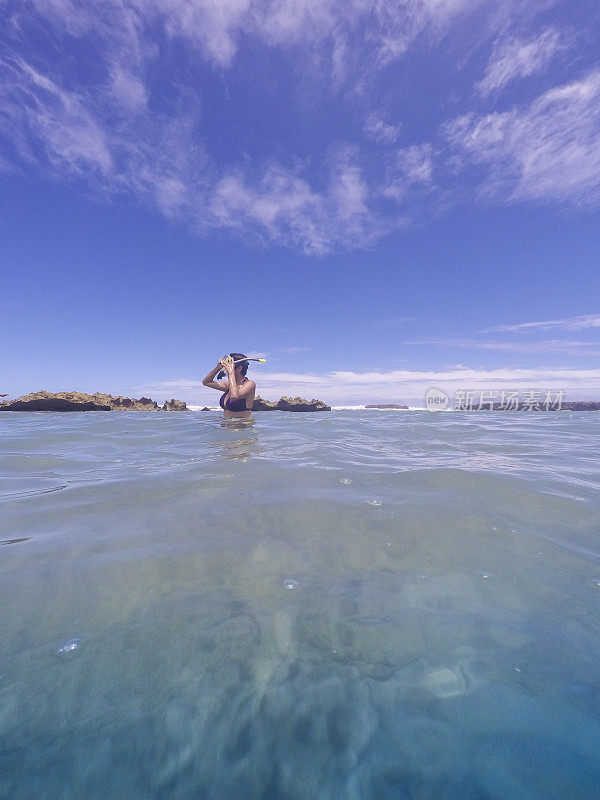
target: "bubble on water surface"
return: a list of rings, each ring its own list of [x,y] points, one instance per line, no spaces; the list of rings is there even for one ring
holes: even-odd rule
[[[371,506],[377,507],[382,505],[382,501],[375,499],[368,499],[367,504]]]
[[[57,655],[64,660],[66,660],[75,657],[78,653],[81,647],[82,641],[80,637],[74,637],[63,643],[57,650]]]
[[[290,579],[286,579],[283,584],[285,589],[290,591],[296,589],[298,584],[296,580]]]
[[[344,485],[349,485],[352,483],[351,479],[347,478],[342,478],[341,480],[340,478],[340,483]]]

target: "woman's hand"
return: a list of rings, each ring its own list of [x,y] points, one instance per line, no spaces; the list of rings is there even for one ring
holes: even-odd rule
[[[221,366],[226,370],[229,375],[234,371],[234,361],[232,357],[228,355],[220,359],[219,364]]]

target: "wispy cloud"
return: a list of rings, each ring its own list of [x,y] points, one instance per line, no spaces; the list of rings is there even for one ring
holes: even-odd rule
[[[371,139],[379,143],[391,145],[396,142],[400,134],[401,128],[401,124],[393,125],[387,122],[379,115],[372,113],[366,119],[364,127],[365,134]]]
[[[29,162],[35,159],[35,152],[27,133],[41,134],[48,162],[53,166],[58,165],[72,177],[90,173],[106,176],[112,172],[114,164],[105,132],[77,93],[65,90],[22,59],[6,59],[0,66],[2,78],[3,97],[0,97],[0,111],[4,112],[4,120],[0,122],[0,130],[7,132],[9,121],[15,124],[18,134],[13,141],[21,157]]]
[[[309,352],[310,348],[303,346],[293,346],[288,348],[282,349],[280,352],[287,354],[293,354],[303,352]]]
[[[531,342],[497,341],[487,341],[480,339],[458,339],[432,338],[424,340],[406,341],[404,345],[424,345],[446,347],[456,347],[468,349],[477,349],[506,352],[539,354],[550,353],[562,353],[574,355],[600,356],[600,342],[589,342],[585,341],[556,339]]]
[[[588,329],[600,328],[600,314],[593,314],[591,315],[583,315],[569,318],[544,321],[538,321],[522,323],[511,325],[501,325],[492,327],[485,330],[484,333],[493,332],[512,332],[560,329],[567,331],[576,331]]]
[[[500,40],[495,46],[484,77],[476,86],[482,94],[487,95],[502,88],[515,79],[529,76],[541,72],[546,68],[557,53],[566,46],[563,36],[554,28],[548,28],[534,39],[526,40],[517,38]]]
[[[406,224],[424,198],[436,198],[436,183],[451,154],[487,169],[484,192],[501,200],[530,199],[594,202],[600,195],[600,71],[547,93],[528,107],[486,116],[470,113],[448,123],[441,143],[435,128],[427,135],[410,137],[382,98],[377,76],[387,76],[391,62],[408,54],[411,47],[430,48],[450,31],[455,22],[478,10],[485,18],[486,37],[494,37],[513,11],[517,21],[524,5],[517,0],[225,0],[219,2],[179,0],[119,0],[115,2],[59,0],[8,2],[0,63],[0,169],[29,168],[58,180],[76,180],[96,194],[124,193],[205,235],[216,228],[232,231],[244,239],[294,248],[315,256],[345,248],[364,247]],[[218,158],[219,144],[211,139],[199,73],[232,84],[246,45],[282,50],[310,74],[326,96],[344,96],[356,122],[351,136],[338,128],[312,152],[272,139],[259,155],[248,159],[242,136],[237,150]],[[550,27],[535,40],[502,39],[493,54],[481,86],[484,93],[543,66],[562,42]],[[548,4],[530,0],[527,16]],[[48,52],[39,46],[35,31],[43,30]],[[286,98],[295,97],[299,86],[286,86]],[[370,100],[369,87],[378,86],[377,99]],[[70,52],[70,59],[56,58],[56,52]],[[181,54],[175,66],[169,53]]]
[[[481,116],[471,113],[454,120],[444,128],[451,145],[477,163],[489,169],[481,189],[481,194],[504,200],[546,200],[570,201],[581,205],[595,203],[600,197],[600,70],[595,70],[579,80],[546,92],[526,108]]]
[[[438,36],[460,15],[485,4],[486,0],[361,0],[227,0],[190,2],[186,0],[130,0],[107,5],[98,0],[89,0],[83,5],[67,0],[30,0],[22,5],[34,9],[52,25],[65,27],[73,35],[91,31],[98,35],[117,35],[119,29],[130,38],[136,52],[142,51],[141,34],[152,26],[161,26],[170,39],[188,42],[208,60],[222,68],[230,67],[236,56],[243,36],[252,36],[270,46],[299,47],[313,53],[316,63],[328,65],[330,71],[340,71],[340,63],[358,43],[374,64],[386,64],[406,51],[415,39],[425,31]]]
[[[171,117],[147,110],[140,86],[119,76],[118,99],[108,111],[98,106],[107,100],[84,92],[68,91],[21,59],[1,64],[0,84],[4,90],[0,105],[0,132],[9,136],[21,159],[57,177],[83,178],[98,191],[109,194],[126,192],[158,208],[165,216],[185,220],[199,231],[226,227],[248,238],[299,248],[309,255],[321,255],[339,247],[364,246],[388,231],[395,221],[379,218],[372,206],[373,190],[367,183],[352,149],[342,148],[331,163],[326,187],[317,191],[303,174],[303,166],[288,168],[278,163],[267,163],[255,178],[241,169],[226,172],[207,162],[204,150],[196,138],[195,102],[191,102],[191,110]],[[132,104],[138,112],[131,117]]]
[[[397,150],[391,159],[391,164],[387,167],[382,194],[399,202],[405,199],[408,192],[416,187],[420,189],[427,187],[431,184],[433,175],[433,146],[429,143],[422,143]]]

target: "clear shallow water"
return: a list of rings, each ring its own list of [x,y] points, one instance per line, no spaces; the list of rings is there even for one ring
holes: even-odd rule
[[[585,413],[479,415],[337,411],[321,415],[257,414],[254,428],[223,428],[217,413],[0,414],[0,798],[267,798],[275,800],[343,798],[414,798],[432,800],[589,800],[600,797],[600,488],[598,415]]]

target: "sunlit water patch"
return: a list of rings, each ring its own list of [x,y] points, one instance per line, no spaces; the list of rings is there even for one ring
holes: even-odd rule
[[[0,798],[220,798],[434,798],[438,800],[589,800],[600,796],[600,519],[597,414],[446,414],[336,411],[326,414],[262,413],[251,426],[222,425],[219,414],[0,414],[0,545],[0,597],[3,609],[0,660]]]

